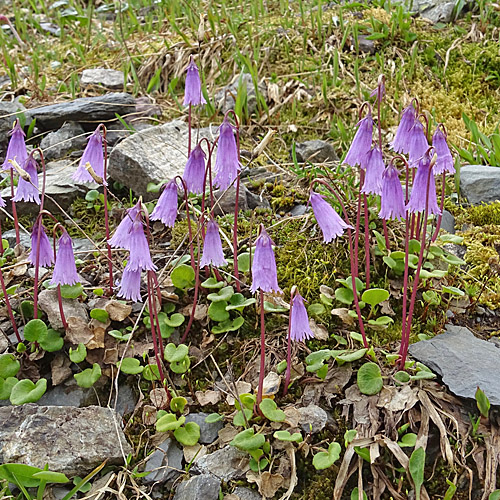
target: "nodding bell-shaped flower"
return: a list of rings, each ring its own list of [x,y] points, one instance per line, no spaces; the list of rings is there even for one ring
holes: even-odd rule
[[[133,223],[128,236],[128,240],[129,258],[127,266],[130,271],[143,270],[156,270],[156,266],[153,264],[147,239],[144,230],[142,218],[139,214]]]
[[[414,126],[416,119],[416,111],[412,103],[403,110],[400,122],[393,141],[390,145],[395,152],[404,153],[409,153],[410,131]]]
[[[131,270],[127,264],[123,272],[121,281],[119,287],[118,296],[135,302],[142,302],[140,291],[141,279],[141,269]]]
[[[72,240],[66,230],[63,230],[63,234],[59,239],[59,246],[54,267],[52,281],[49,283],[57,285],[73,285],[80,281],[77,272],[73,250]]]
[[[194,194],[202,194],[204,190],[205,170],[205,154],[199,143],[192,151],[187,161],[183,175],[183,180],[185,181],[188,191]]]
[[[15,124],[12,130],[9,132],[10,138],[6,154],[5,160],[2,166],[4,171],[13,168],[9,160],[15,160],[20,167],[27,161],[28,155],[25,143],[25,134],[20,125],[19,120],[16,120]]]
[[[447,143],[446,137],[439,125],[433,135],[432,142],[432,146],[434,147],[437,157],[436,163],[433,168],[433,173],[437,175],[444,172],[449,173],[455,173],[454,161]]]
[[[174,178],[167,183],[167,184],[163,190],[162,194],[161,194],[156,206],[150,216],[150,220],[160,220],[166,227],[174,227],[177,215],[178,194],[177,185]]]
[[[2,197],[0,193],[0,208],[4,208],[6,205],[6,203],[4,199]]]
[[[294,341],[303,341],[309,339],[314,338],[314,334],[310,328],[308,316],[304,303],[303,297],[298,293],[296,293],[292,300],[292,304],[290,318],[290,338]]]
[[[95,183],[96,181],[86,169],[87,164],[90,165],[97,176],[103,179],[103,183],[107,183],[104,177],[104,165],[103,142],[103,137],[99,126],[89,138],[88,142],[80,161],[77,170],[73,173],[72,177],[76,182],[85,183]]]
[[[366,169],[366,173],[363,186],[361,192],[365,194],[369,194],[380,195],[382,192],[382,177],[385,167],[381,150],[375,145],[367,154],[364,162],[361,166]]]
[[[36,266],[37,245],[38,233],[40,227],[39,261],[39,266],[43,267],[47,267],[51,266],[54,260],[53,252],[50,241],[41,222],[35,222],[32,229],[31,238],[31,250],[29,256],[29,260],[32,265]]]
[[[139,216],[141,209],[141,202],[139,201],[135,206],[127,210],[125,215],[115,231],[114,235],[108,241],[109,245],[114,248],[123,248],[129,250],[129,246],[130,242],[129,235],[131,231],[133,223]]]
[[[255,245],[255,250],[252,265],[252,284],[250,288],[253,294],[259,289],[265,292],[283,293],[279,286],[277,276],[277,271],[274,253],[272,248],[273,242],[262,225],[260,234],[256,240]]]
[[[372,145],[373,131],[373,120],[370,110],[365,118],[361,119],[357,124],[358,128],[348,152],[343,162],[353,167],[363,164],[365,156],[370,150]]]
[[[201,87],[201,82],[199,74],[198,68],[192,57],[187,68],[185,86],[185,95],[183,105],[186,106],[190,104],[194,106],[206,104],[206,101],[202,94]]]
[[[405,201],[401,184],[399,177],[399,172],[395,166],[391,163],[385,170],[382,177],[381,209],[379,213],[379,217],[386,220],[404,218],[406,213]]]
[[[201,257],[200,267],[204,267],[210,265],[217,267],[223,266],[227,264],[227,262],[224,257],[218,224],[212,219],[207,223],[207,230],[204,241],[202,259]]]
[[[419,120],[415,120],[415,123],[410,131],[409,140],[409,151],[408,149],[409,161],[410,167],[417,167],[421,158],[422,158],[428,149],[429,145],[426,137],[424,131],[424,126]]]
[[[238,158],[238,150],[234,133],[234,128],[225,117],[219,129],[219,138],[215,164],[214,166],[215,174],[213,184],[224,192],[233,182],[236,178],[241,167]]]
[[[432,168],[431,163],[432,158],[428,150],[421,159],[418,166],[412,188],[409,202],[406,208],[411,213],[422,212],[426,210],[426,205],[427,193],[428,191],[428,214],[440,215],[441,211],[437,202],[435,180],[432,171],[429,176],[429,170]],[[434,151],[431,147],[429,151]]]
[[[316,220],[322,231],[324,243],[327,243],[344,233],[344,230],[352,227],[350,225],[346,224],[329,203],[325,200],[323,196],[312,191],[311,190],[309,202],[311,203]]]
[[[21,177],[19,177],[18,184],[15,196],[11,200],[17,202],[23,201],[28,202],[33,202],[39,205],[40,203],[40,193],[38,187],[38,175],[37,168],[38,166],[36,160],[30,155],[22,167],[29,176],[32,182],[29,182]]]

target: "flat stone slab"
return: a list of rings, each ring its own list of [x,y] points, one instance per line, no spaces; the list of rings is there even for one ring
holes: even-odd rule
[[[211,475],[205,475],[203,474],[198,476],[194,476],[190,479],[179,484],[175,493],[174,500],[216,500],[219,498],[219,494],[221,481],[213,476]]]
[[[121,429],[121,417],[112,410],[95,406],[81,408],[58,406],[39,406],[35,404],[1,407],[0,409],[0,463],[21,463],[41,468],[48,464],[50,470],[63,473],[71,477],[77,475],[84,476],[107,459],[109,464],[123,465],[122,449],[125,456],[133,451]]]
[[[460,187],[461,193],[472,205],[479,205],[483,203],[489,203],[500,200],[500,168],[498,167],[475,165],[466,165],[460,168]]]
[[[116,119],[116,114],[123,116],[135,112],[135,100],[132,95],[125,93],[109,93],[101,96],[81,98],[71,101],[67,101],[40,107],[35,109],[30,109],[26,111],[27,123],[36,118],[37,127],[44,130],[53,130],[61,127],[67,121],[72,121],[82,123],[88,123],[93,122],[91,128],[96,128],[99,122],[111,119]]]
[[[113,90],[122,90],[124,86],[124,75],[122,71],[102,68],[95,68],[93,69],[85,69],[82,73],[80,83],[83,87],[96,86],[101,86]]]
[[[456,2],[452,0],[415,0],[411,1],[407,0],[396,0],[393,4],[401,4],[405,7],[407,11],[413,14],[420,14],[420,16],[434,23],[440,22],[447,23],[452,20],[452,13]]]
[[[500,405],[500,379],[497,375],[500,364],[500,349],[493,344],[475,337],[469,329],[463,327],[448,325],[446,332],[429,340],[421,341],[411,345],[409,349],[411,356],[424,364],[441,377],[452,393],[458,396],[473,399],[476,391],[479,386],[493,405]]]

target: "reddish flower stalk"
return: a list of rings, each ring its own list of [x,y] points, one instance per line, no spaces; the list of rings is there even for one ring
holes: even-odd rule
[[[14,190],[14,181],[13,170],[11,167],[10,171],[11,193],[11,201],[12,213],[14,221],[15,232],[16,236],[16,245],[20,245],[20,239],[19,224],[17,215],[16,204],[14,200],[13,202],[14,195],[15,197]]]
[[[107,141],[106,136],[107,130],[104,124],[99,124],[102,130],[104,149],[104,166],[103,183],[104,205],[105,233],[106,238],[107,254],[108,258],[109,280],[109,295],[112,296],[113,292],[113,265],[112,258],[111,247],[108,241],[110,237],[109,222],[108,206],[107,195],[107,164],[108,160],[107,147]]]
[[[8,295],[2,271],[0,266],[0,283],[7,309],[9,317],[11,321],[12,326],[18,342],[22,342],[16,323]]]
[[[264,299],[264,294],[261,288],[260,291],[260,325],[261,329],[260,346],[260,368],[258,388],[257,399],[257,406],[262,402],[263,392],[263,387],[265,368],[265,338]]]
[[[291,376],[291,321],[289,321],[287,337],[287,364],[283,392],[283,396],[286,396]],[[291,291],[290,298],[290,309],[289,313],[291,317],[293,306],[293,297],[296,291],[296,287],[294,286]]]
[[[427,180],[427,187],[425,207],[424,213],[422,218],[423,222],[421,244],[417,266],[413,282],[412,294],[410,299],[408,316],[406,319],[406,309],[405,305],[408,286],[408,236],[406,237],[405,260],[405,274],[403,298],[403,317],[402,338],[399,353],[400,357],[398,364],[400,369],[404,369],[409,346],[409,341],[413,315],[419,281],[420,273],[423,263],[423,258],[426,245],[425,243],[427,222],[429,210],[429,197],[430,177],[432,173],[433,160],[429,169]],[[407,221],[406,225],[408,228],[408,216],[409,212],[407,212]]]
[[[63,329],[66,331],[68,327],[63,308],[62,298],[60,284],[58,284],[57,287],[58,304],[61,320],[63,325]],[[54,260],[55,262],[57,257],[56,248],[56,230],[60,227],[65,231],[64,227],[60,223],[56,223],[53,229],[53,244]],[[39,251],[37,255],[39,257]],[[40,236],[40,229],[39,234]],[[41,228],[41,223],[40,226]]]
[[[323,179],[321,178],[314,178],[310,185],[310,191],[315,183],[323,184],[336,198],[340,203],[344,216],[345,221],[350,225],[347,229],[348,233],[349,249],[351,270],[352,288],[358,321],[360,330],[363,340],[364,348],[369,348],[365,331],[357,294],[356,277],[355,273],[357,270],[357,256],[353,251],[353,247],[351,225],[345,206],[338,192]],[[355,241],[359,228],[358,226],[354,235]]]
[[[440,205],[441,214],[439,216],[438,215],[436,228],[431,240],[431,243],[435,242],[439,234],[440,229],[442,221],[444,207],[445,193],[445,181],[446,171],[443,171],[442,174],[441,198]]]

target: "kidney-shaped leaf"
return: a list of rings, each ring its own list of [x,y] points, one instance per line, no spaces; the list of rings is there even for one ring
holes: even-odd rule
[[[361,393],[368,395],[372,395],[377,394],[381,390],[383,386],[383,382],[381,374],[380,367],[375,362],[369,362],[364,364],[359,368],[357,376],[357,381],[358,387]]]
[[[10,400],[13,405],[19,405],[27,403],[33,403],[39,400],[45,392],[47,387],[47,380],[43,378],[40,378],[35,385],[31,380],[25,379],[18,382],[12,389],[10,396]]]

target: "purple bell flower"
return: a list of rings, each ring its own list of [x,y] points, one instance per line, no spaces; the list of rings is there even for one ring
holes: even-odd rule
[[[241,167],[238,158],[238,151],[233,128],[226,117],[223,121],[219,129],[219,138],[216,159],[214,167],[215,173],[213,184],[218,187],[221,191],[225,191],[233,182],[236,178]]]
[[[188,191],[195,194],[200,194],[204,192],[205,168],[205,154],[199,143],[192,151],[187,161],[183,175],[183,180],[185,181]]]
[[[406,211],[405,202],[402,187],[399,178],[399,171],[390,163],[382,175],[381,209],[379,213],[379,217],[386,220],[395,219],[400,219],[405,217]]]
[[[167,183],[167,184],[163,190],[162,194],[161,194],[156,206],[150,216],[150,220],[161,220],[166,227],[174,227],[177,215],[177,210],[178,196],[177,185],[174,178]]]
[[[370,112],[368,112],[367,116],[359,121],[357,125],[358,129],[343,163],[355,167],[357,164],[362,165],[366,155],[370,150],[372,145],[373,127],[373,120]]]
[[[128,248],[130,253],[127,267],[132,271],[141,270],[156,270],[156,266],[153,264],[147,239],[144,233],[142,218],[138,216],[133,223],[130,231],[128,235]]]
[[[261,225],[261,231],[255,243],[255,250],[252,265],[252,284],[250,290],[254,293],[259,289],[265,292],[270,292],[283,293],[279,287],[278,282],[276,265],[274,253],[272,248],[273,242],[265,230]]]
[[[192,57],[187,68],[185,87],[185,95],[183,105],[186,106],[190,104],[195,106],[200,105],[206,104],[206,101],[202,94],[201,87],[201,83],[198,68]]]
[[[410,131],[413,127],[415,123],[416,119],[416,111],[412,102],[408,107],[403,110],[400,122],[393,141],[390,145],[395,152],[402,153],[409,153],[409,147]]]
[[[80,281],[77,272],[73,250],[72,240],[66,230],[63,230],[63,233],[59,240],[59,246],[53,272],[53,276],[50,283],[58,285],[73,285]]]
[[[292,305],[290,317],[290,338],[295,341],[303,341],[309,339],[314,338],[314,334],[309,325],[309,321],[303,298],[299,293],[296,293],[292,300]]]
[[[204,267],[210,265],[217,267],[223,266],[227,264],[227,262],[224,257],[218,224],[212,219],[207,223],[207,230],[204,241],[203,252],[200,264],[200,267]]]
[[[6,205],[6,203],[4,199],[2,197],[0,193],[0,208],[4,208]]]
[[[40,193],[38,189],[38,182],[37,161],[31,156],[29,156],[22,168],[27,172],[32,182],[25,181],[22,177],[19,177],[18,184],[15,196],[11,200],[17,202],[23,201],[28,202],[33,202],[40,205]]]
[[[327,243],[339,236],[343,234],[345,229],[353,227],[347,224],[346,224],[329,203],[325,200],[323,196],[312,191],[311,190],[309,202],[311,203],[316,220],[322,231],[324,243]]]
[[[78,167],[72,176],[73,180],[82,183],[95,183],[94,179],[86,169],[86,165],[90,164],[96,175],[103,179],[104,184],[106,181],[104,178],[104,164],[103,143],[103,139],[99,126],[89,138],[87,145],[81,158]]]
[[[369,194],[380,195],[382,192],[382,175],[385,169],[381,150],[376,145],[366,155],[364,164],[361,167],[366,169],[366,173],[364,183],[361,192],[365,194]]]
[[[109,245],[114,248],[123,248],[129,250],[129,242],[130,244],[129,234],[132,228],[132,226],[138,215],[141,209],[141,204],[139,201],[135,206],[127,210],[126,214],[118,226],[113,236],[108,241]]]
[[[432,144],[435,150],[437,156],[437,160],[433,168],[433,173],[437,175],[438,174],[442,174],[443,172],[450,173],[455,173],[454,161],[449,148],[447,142],[446,138],[439,125],[434,133],[432,140]]]
[[[428,142],[424,132],[424,126],[419,120],[415,120],[415,123],[410,131],[409,140],[409,146],[408,150],[409,160],[410,167],[416,167],[423,156],[429,148]]]
[[[19,166],[22,166],[28,158],[28,154],[26,149],[25,140],[24,141],[25,134],[20,125],[19,120],[16,120],[15,124],[13,128],[9,134],[10,138],[6,154],[5,160],[2,166],[4,170],[8,170],[13,168],[9,160],[15,160]]]
[[[141,278],[141,269],[131,270],[127,264],[123,272],[121,281],[119,291],[117,295],[131,301],[138,302],[142,301],[140,292]]]
[[[441,211],[437,203],[435,181],[433,173],[429,174],[429,170],[431,167],[431,158],[428,152],[426,152],[420,161],[416,173],[412,188],[409,202],[406,208],[410,213],[421,212],[425,211],[426,205],[427,187],[429,191],[428,202],[428,214],[440,215]],[[426,181],[429,177],[429,182]]]
[[[54,260],[53,252],[50,241],[42,224],[40,233],[39,256],[39,266],[43,267],[47,267],[51,266]],[[36,267],[37,244],[38,230],[40,226],[40,222],[36,223],[36,221],[32,228],[31,239],[31,250],[29,256],[29,260],[32,265]]]

